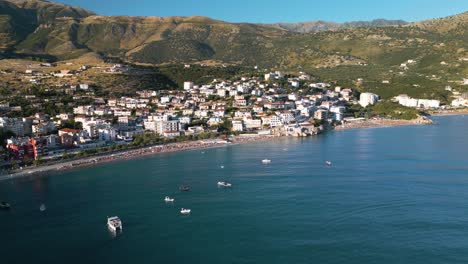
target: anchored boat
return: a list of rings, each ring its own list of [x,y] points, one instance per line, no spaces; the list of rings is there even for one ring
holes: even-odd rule
[[[181,208],[180,213],[183,214],[190,214],[191,213],[191,209],[187,209]]]
[[[232,184],[228,182],[222,181],[220,182],[218,182],[217,185],[221,187],[232,187]]]
[[[174,202],[175,199],[173,198],[168,197],[170,196],[166,196],[164,200],[166,202]]]
[[[121,231],[122,229],[122,222],[119,217],[115,216],[111,217],[108,217],[107,222],[107,226],[108,224],[109,229],[115,232],[117,231]]]

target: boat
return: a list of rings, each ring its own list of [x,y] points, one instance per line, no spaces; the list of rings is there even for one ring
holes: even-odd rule
[[[267,164],[271,163],[271,160],[267,159],[263,159],[262,162],[263,164]]]
[[[8,210],[12,208],[11,207],[9,203],[3,201],[1,202],[0,203],[0,209],[4,210]]]
[[[331,161],[327,161],[325,162],[327,166],[331,166],[332,162],[331,164]]]
[[[122,229],[122,222],[119,217],[115,216],[111,217],[108,217],[107,222],[107,224],[110,230],[115,232],[116,231],[121,231]]]
[[[175,199],[173,198],[169,198],[171,197],[166,196],[164,200],[166,202],[174,202]]]
[[[190,186],[182,186],[178,188],[180,189],[178,190],[183,191],[190,191],[191,190]]]
[[[232,187],[232,184],[228,182],[222,181],[220,182],[218,182],[217,185],[223,187]]]
[[[45,204],[41,204],[40,208],[39,208],[41,212],[45,211],[46,209],[46,208]]]
[[[187,209],[181,208],[180,213],[183,214],[190,214],[191,213],[191,209]]]

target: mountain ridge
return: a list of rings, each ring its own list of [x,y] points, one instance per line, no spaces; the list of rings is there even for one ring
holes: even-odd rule
[[[231,23],[200,16],[182,17],[100,16],[84,9],[42,0],[0,0],[0,49],[5,56],[43,56],[55,60],[63,60],[77,58],[90,53],[106,57],[114,57],[130,62],[150,64],[187,63],[206,61],[231,64],[256,65],[263,67],[298,68],[333,67],[343,65],[361,65],[374,64],[396,66],[413,57],[421,57],[434,53],[432,47],[443,42],[446,46],[434,54],[437,58],[454,60],[455,56],[463,56],[468,49],[465,42],[468,19],[467,12],[450,17],[395,26],[378,26],[388,23],[407,23],[399,21],[376,20],[372,22],[353,22],[329,31],[318,30],[314,33],[299,33],[270,25],[245,23]]]
[[[402,26],[410,23],[403,20],[388,20],[380,18],[369,21],[352,21],[348,22],[340,23],[329,21],[318,20],[308,21],[293,23],[285,23],[281,22],[270,24],[264,24],[294,32],[299,33],[314,33],[322,31],[331,31],[335,30],[362,27],[371,27],[394,26]]]

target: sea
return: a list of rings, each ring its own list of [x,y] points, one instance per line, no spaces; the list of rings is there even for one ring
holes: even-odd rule
[[[0,211],[0,263],[113,263],[340,263],[468,263],[468,115],[434,117],[435,125],[410,126],[334,131],[310,138],[288,138],[209,149],[162,154],[46,175],[0,181],[0,200],[8,201],[13,208],[9,211]],[[115,233],[108,230],[106,224],[108,216],[119,216],[123,222],[123,232]],[[217,181],[229,181],[234,185],[230,188],[218,188]],[[190,192],[179,192],[181,185],[191,186]],[[181,215],[180,208],[192,209],[190,215]],[[174,203],[164,203],[165,195],[175,199]],[[271,159],[271,164],[262,164],[262,159]]]

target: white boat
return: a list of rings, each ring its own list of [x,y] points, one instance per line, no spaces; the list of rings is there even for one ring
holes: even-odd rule
[[[175,199],[173,198],[169,198],[171,197],[166,196],[164,200],[166,202],[174,202]]]
[[[46,208],[45,204],[41,204],[39,210],[40,208],[41,213],[42,212],[46,210]]]
[[[107,226],[108,224],[109,229],[115,232],[116,231],[121,231],[122,229],[122,223],[119,217],[115,216],[111,217],[108,217],[107,222]]]
[[[326,161],[326,165],[329,166],[331,166],[332,162],[331,164],[331,161]]]
[[[263,159],[262,162],[263,164],[267,164],[271,163],[271,160],[267,159]]]
[[[191,209],[187,209],[181,208],[180,213],[183,214],[190,214],[191,213]]]
[[[217,185],[223,187],[232,187],[232,184],[231,183],[222,181],[223,182],[218,182]]]

